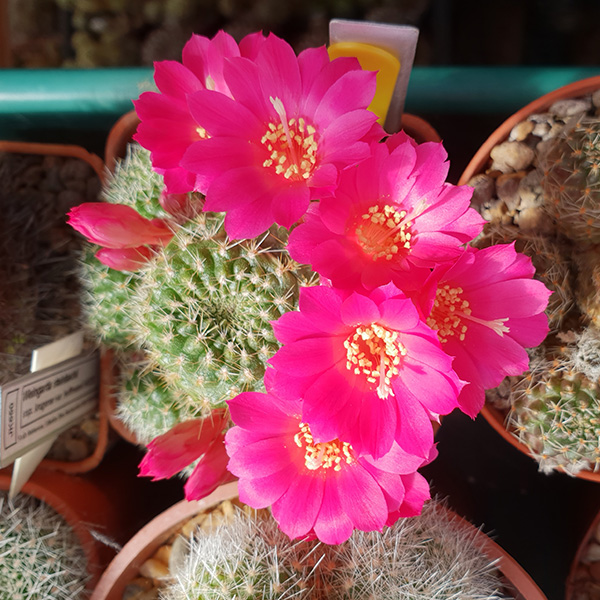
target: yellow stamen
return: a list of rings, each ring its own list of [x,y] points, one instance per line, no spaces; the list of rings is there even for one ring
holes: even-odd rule
[[[294,437],[294,441],[299,448],[304,448],[305,452],[305,465],[309,470],[326,469],[333,468],[334,471],[340,471],[343,463],[350,464],[354,462],[352,446],[337,439],[323,443],[315,443],[308,424],[301,422],[299,425],[300,430]]]
[[[412,221],[404,210],[398,212],[393,206],[385,205],[381,208],[377,204],[368,209],[367,213],[361,215],[355,229],[357,243],[368,256],[374,261],[381,259],[389,261],[395,258],[406,256],[411,251],[414,234],[412,230]]]
[[[392,378],[399,374],[399,366],[401,362],[401,358],[407,354],[406,348],[398,341],[398,332],[389,330],[382,326],[375,323],[368,326],[361,326],[357,327],[354,334],[347,338],[344,344],[347,359],[346,368],[356,375],[366,375],[367,382],[373,384],[377,383],[377,393],[380,399],[384,399],[394,394],[391,384]]]
[[[443,344],[451,337],[457,337],[459,341],[464,341],[468,328],[469,322],[480,324],[491,329],[501,337],[511,330],[505,324],[509,317],[492,320],[480,319],[472,315],[472,311],[469,302],[461,297],[464,291],[461,287],[451,287],[448,283],[438,288],[431,313],[427,320],[427,324],[438,333],[438,337]]]

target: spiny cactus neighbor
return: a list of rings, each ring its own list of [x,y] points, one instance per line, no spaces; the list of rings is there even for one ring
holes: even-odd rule
[[[539,356],[532,361],[530,373],[525,378],[513,378],[511,392],[511,411],[509,415],[509,425],[514,429],[519,440],[527,446],[543,472],[550,472],[558,467],[573,475],[584,469],[594,471],[600,470],[600,383],[598,379],[600,372],[599,348],[600,338],[597,330],[573,334],[571,343],[547,352],[545,356]]]
[[[562,131],[539,157],[539,165],[543,174],[542,181],[546,205],[551,214],[556,218],[559,229],[569,238],[580,243],[600,243],[600,118],[585,116],[566,124]]]
[[[47,505],[31,497],[21,496],[10,502],[5,493],[0,493],[0,599],[5,600],[81,600],[88,597],[85,587],[89,577],[86,570],[86,560],[85,555],[74,533],[60,515]]]
[[[272,251],[262,247],[260,239],[231,243],[223,232],[223,215],[202,213],[178,229],[172,241],[139,272],[140,279],[133,304],[136,309],[133,319],[137,325],[140,344],[145,348],[149,358],[159,366],[169,384],[192,396],[207,399],[214,408],[242,391],[261,389],[265,363],[279,347],[269,323],[295,307],[301,273],[299,266],[278,250]]]
[[[291,540],[279,530],[276,523],[267,511],[253,512],[237,508],[234,517],[211,530],[198,532],[191,540],[187,557],[173,574],[173,583],[161,592],[161,600],[188,600],[192,598],[210,598],[222,600],[262,600],[291,598],[317,600],[424,600],[431,599],[492,600],[505,598],[502,581],[490,560],[483,554],[480,539],[435,502],[426,503],[422,515],[409,519],[402,519],[382,533],[356,531],[348,541],[338,546],[327,546],[315,540],[305,541]]]

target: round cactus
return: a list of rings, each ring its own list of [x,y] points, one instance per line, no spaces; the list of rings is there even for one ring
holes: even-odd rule
[[[596,117],[583,117],[566,124],[563,130],[553,141],[539,158],[539,165],[543,173],[542,182],[545,198],[545,203],[550,213],[556,218],[559,229],[569,238],[580,243],[600,243],[600,119]]]
[[[181,391],[203,402],[207,399],[214,408],[242,391],[260,389],[266,361],[279,348],[270,323],[296,306],[300,268],[278,251],[266,251],[258,241],[232,242],[223,235],[223,216],[203,212],[179,229],[170,243],[142,270],[134,304],[136,309],[133,319],[137,324],[140,343],[145,347],[150,360],[158,365],[171,385],[177,386]]]
[[[156,437],[166,432],[178,423],[191,419],[204,417],[210,415],[210,404],[199,401],[197,396],[192,397],[169,385],[167,377],[155,366],[137,362],[131,359],[122,361],[117,394],[118,400],[116,415],[131,432],[135,434],[139,443],[146,444]]]
[[[600,470],[600,387],[597,379],[590,379],[582,372],[575,369],[575,365],[586,368],[587,363],[594,373],[600,370],[598,363],[598,338],[590,361],[588,355],[582,355],[582,347],[576,343],[563,348],[554,359],[543,358],[534,362],[532,370],[528,376],[519,380],[513,389],[512,409],[509,415],[509,423],[519,440],[527,446],[543,472],[550,472],[559,467],[573,476],[583,469],[595,471]]]
[[[186,220],[200,210],[203,200],[202,196],[197,193],[191,193],[172,196],[169,202],[162,196],[165,187],[163,177],[153,170],[149,151],[134,143],[130,143],[127,147],[126,157],[116,163],[114,173],[110,174],[102,191],[102,199],[107,202],[127,205],[133,208],[144,217],[150,219],[158,218],[181,217]]]
[[[131,306],[134,292],[137,286],[138,278],[135,273],[114,270],[99,262],[94,255],[96,248],[88,244],[82,254],[81,261],[80,276],[82,287],[81,301],[85,325],[99,341],[118,351],[124,351],[136,347],[135,325],[131,320]]]
[[[0,496],[0,581],[1,597],[13,600],[43,600],[50,598],[57,600],[75,600],[89,597],[84,588],[89,578],[86,569],[86,560],[84,552],[75,535],[65,521],[49,506],[31,497],[21,496],[11,502],[3,492]]]
[[[187,558],[178,565],[171,584],[161,594],[162,600],[182,600],[192,598],[236,599],[241,600],[292,598],[318,600],[366,600],[374,598],[399,600],[472,598],[480,600],[506,598],[501,592],[502,583],[490,560],[483,554],[480,540],[460,523],[453,519],[443,507],[431,502],[426,505],[421,515],[410,519],[402,519],[382,533],[356,531],[348,541],[338,546],[328,546],[315,541],[291,540],[281,532],[268,512],[250,513],[238,508],[232,518],[207,531],[203,529],[191,539]]]

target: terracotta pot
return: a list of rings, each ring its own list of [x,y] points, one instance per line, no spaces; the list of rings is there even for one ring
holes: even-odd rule
[[[90,600],[122,600],[122,595],[127,584],[137,576],[140,567],[147,559],[151,557],[162,544],[178,530],[181,525],[198,513],[211,509],[225,500],[237,497],[237,482],[233,482],[220,487],[202,500],[189,502],[184,500],[174,505],[152,520],[145,526],[126,544],[109,565],[99,581]]]
[[[490,135],[470,161],[460,178],[458,185],[465,185],[473,176],[486,170],[491,164],[490,153],[493,148],[507,139],[510,132],[514,126],[526,119],[529,115],[545,111],[554,103],[559,100],[579,97],[600,89],[600,75],[575,82],[557,89],[533,101],[518,111],[504,122]],[[531,456],[529,449],[517,439],[505,428],[505,417],[503,413],[486,402],[481,412],[483,416],[492,427],[508,442],[525,454]],[[579,472],[576,477],[587,480],[600,482],[600,474],[585,470]]]
[[[121,600],[124,589],[138,574],[140,566],[157,551],[159,547],[175,533],[185,522],[201,512],[212,508],[225,500],[237,499],[237,482],[232,482],[221,487],[202,500],[193,502],[181,501],[168,509],[145,526],[128,542],[113,560],[99,581],[90,600]],[[467,530],[478,537],[486,555],[492,560],[497,560],[499,569],[507,581],[521,595],[516,598],[527,600],[546,600],[545,596],[531,578],[510,555],[478,529],[448,510]]]
[[[40,467],[72,474],[87,472],[97,466],[106,452],[109,438],[108,413],[106,408],[107,404],[106,398],[108,391],[105,375],[101,375],[99,398],[99,428],[97,444],[92,454],[83,460],[70,462],[48,459],[43,460]],[[97,155],[90,153],[80,146],[53,144],[0,141],[0,152],[19,154],[25,154],[48,155],[62,157],[77,158],[89,164],[102,181],[105,171],[103,162]],[[105,357],[101,357],[101,371],[105,374],[107,361]]]
[[[22,493],[36,498],[46,503],[59,513],[74,531],[85,553],[91,579],[87,587],[93,589],[104,569],[116,552],[93,536],[92,531],[109,536],[119,529],[119,518],[115,506],[105,495],[102,489],[88,480],[62,473],[38,469],[23,487]],[[0,489],[6,491],[10,488],[11,468],[0,470]]]
[[[593,520],[590,526],[584,536],[578,548],[566,581],[565,590],[565,600],[578,600],[575,594],[581,587],[579,582],[592,579],[590,572],[590,563],[586,564],[582,562],[586,555],[590,543],[600,544],[600,511]],[[593,563],[595,565],[594,570],[596,577],[595,582],[600,575],[600,560]],[[596,584],[600,587],[600,582]],[[585,595],[584,597],[593,597]]]

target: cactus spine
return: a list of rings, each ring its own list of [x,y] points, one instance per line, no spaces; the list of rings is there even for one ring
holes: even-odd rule
[[[85,587],[88,579],[85,555],[70,527],[53,509],[31,497],[22,496],[10,502],[4,493],[0,495],[0,597],[9,600],[44,600],[48,598],[55,600],[74,600],[86,598]]]
[[[237,509],[233,518],[208,532],[201,531],[191,541],[187,558],[173,575],[173,583],[161,593],[162,600],[181,600],[193,598],[212,598],[222,600],[261,600],[290,598],[318,600],[364,600],[375,598],[386,600],[469,599],[488,600],[506,598],[501,593],[502,584],[493,566],[483,553],[478,539],[450,517],[442,507],[432,502],[425,505],[422,515],[409,519],[402,519],[382,533],[356,531],[348,541],[338,546],[327,546],[316,541],[289,540],[266,511],[256,514]]]

